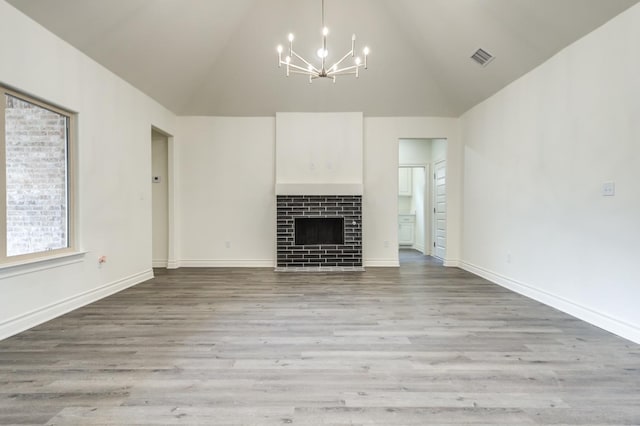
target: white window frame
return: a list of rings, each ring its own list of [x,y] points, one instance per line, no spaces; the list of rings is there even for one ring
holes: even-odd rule
[[[18,264],[30,263],[36,261],[53,259],[77,253],[76,244],[75,207],[75,140],[76,114],[25,94],[8,88],[0,84],[0,212],[0,267]],[[7,257],[7,224],[6,161],[6,132],[5,121],[6,95],[11,96],[67,117],[67,157],[66,161],[67,183],[67,247]]]

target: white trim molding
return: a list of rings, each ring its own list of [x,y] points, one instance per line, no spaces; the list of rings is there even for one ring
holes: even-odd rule
[[[21,262],[9,264],[0,264],[0,279],[33,273],[34,272],[47,270],[82,262],[84,261],[84,256],[88,253],[84,251],[76,252],[66,253],[46,258],[31,259]]]
[[[638,326],[631,324],[581,305],[559,296],[536,288],[531,285],[517,281],[502,275],[467,262],[461,262],[461,268],[471,273],[479,276],[508,289],[559,310],[565,313],[598,327],[636,343],[640,344],[640,329]]]
[[[180,268],[181,265],[179,261],[170,259],[167,262],[166,268],[169,269],[176,269]]]
[[[444,259],[443,262],[443,266],[448,267],[461,267],[461,261],[457,259]]]
[[[188,259],[179,261],[179,267],[205,267],[216,268],[220,267],[249,268],[275,268],[275,260],[271,259],[221,259],[223,260],[215,259]]]
[[[398,259],[364,259],[363,263],[365,268],[366,267],[400,267]]]
[[[276,183],[276,195],[363,195],[363,183]]]
[[[0,322],[0,340],[7,338],[77,309],[133,286],[153,278],[153,271],[150,269],[144,271],[67,298],[54,303]]]

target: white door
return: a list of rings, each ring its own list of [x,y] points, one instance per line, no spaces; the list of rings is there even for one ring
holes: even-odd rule
[[[434,188],[433,192],[434,196],[434,230],[433,255],[440,259],[445,259],[446,253],[446,161],[440,161],[435,164],[434,171]]]

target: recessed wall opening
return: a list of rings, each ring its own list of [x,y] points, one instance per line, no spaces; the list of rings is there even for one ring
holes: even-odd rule
[[[295,245],[344,244],[344,219],[336,217],[328,218],[295,218]]]
[[[429,255],[444,260],[446,255],[446,165],[447,143],[446,139],[432,139],[399,139],[398,212],[398,241],[399,247],[405,255],[411,251],[415,254]]]
[[[151,186],[152,202],[152,266],[155,268],[168,268],[170,256],[170,241],[171,215],[169,207],[171,197],[169,168],[169,164],[172,158],[170,148],[172,137],[160,130],[152,127],[151,132],[151,175],[149,178]]]

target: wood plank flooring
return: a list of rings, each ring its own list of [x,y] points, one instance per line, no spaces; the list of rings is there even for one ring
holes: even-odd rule
[[[403,425],[467,424],[482,425],[572,424],[587,425],[640,424],[640,345],[636,345],[460,270],[443,267],[433,259],[405,251],[401,268],[369,268],[365,273],[276,273],[268,269],[202,269],[158,270],[156,278],[1,342],[0,347],[0,424],[99,425]]]

